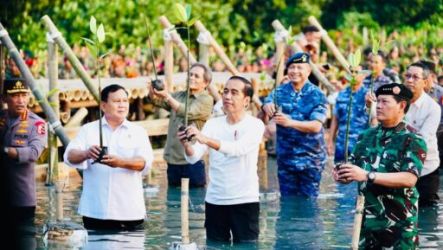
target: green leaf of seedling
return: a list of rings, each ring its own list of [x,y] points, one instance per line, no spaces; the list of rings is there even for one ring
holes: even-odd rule
[[[354,66],[356,67],[360,65],[361,61],[361,57],[362,57],[360,48],[358,48],[355,52],[354,58],[355,62],[354,60]]]
[[[351,82],[353,78],[353,76],[347,73],[344,75],[344,77],[347,81]]]
[[[193,18],[192,19],[188,21],[187,25],[190,26],[191,26],[199,19],[195,17]]]
[[[185,8],[186,14],[186,20],[190,20],[192,9],[191,5],[190,4],[186,4]],[[189,23],[188,25],[190,26]]]
[[[83,40],[91,45],[95,45],[95,42],[88,38],[82,37],[80,38],[83,39]]]
[[[291,24],[288,29],[288,33],[290,37],[291,36],[293,35],[293,28]]]
[[[186,23],[187,21],[187,16],[185,8],[182,4],[177,3],[174,5],[173,12],[179,23]]]
[[[103,24],[100,24],[97,30],[97,38],[99,43],[102,43],[105,39],[105,33]]]
[[[241,50],[244,50],[246,48],[246,44],[242,41],[243,42],[240,42],[239,46]]]
[[[354,68],[354,63],[353,65],[354,59],[354,54],[352,53],[351,52],[348,56],[348,62],[352,68],[353,66]]]
[[[94,16],[91,16],[90,21],[90,29],[93,34],[96,34],[97,31],[96,20]]]

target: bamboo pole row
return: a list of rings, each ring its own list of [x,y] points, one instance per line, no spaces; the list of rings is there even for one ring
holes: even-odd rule
[[[50,125],[62,142],[63,146],[67,146],[69,142],[69,139],[64,131],[60,121],[55,114],[52,109],[45,97],[37,86],[36,82],[32,74],[22,58],[16,47],[9,36],[6,30],[0,22],[0,39],[4,45],[5,45],[9,52],[10,57],[14,60],[20,71],[22,76],[25,80],[26,83],[30,88],[33,94],[38,101],[46,116],[48,120]]]
[[[89,91],[94,97],[94,98],[98,103],[99,99],[98,87],[92,80],[77,57],[56,27],[52,21],[49,16],[45,15],[41,19],[45,25],[48,30],[51,37],[60,47],[66,55],[68,59],[71,63],[78,76],[80,77]]]

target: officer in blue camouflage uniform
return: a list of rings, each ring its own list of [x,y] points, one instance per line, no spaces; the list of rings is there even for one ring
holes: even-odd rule
[[[417,228],[418,212],[418,200],[419,194],[415,186],[423,166],[427,150],[425,140],[410,126],[405,124],[403,120],[413,94],[405,85],[395,83],[381,86],[376,92],[377,100],[377,115],[380,125],[365,131],[361,134],[348,163],[342,165],[334,169],[333,174],[335,180],[341,183],[347,184],[353,181],[359,182],[359,189],[365,197],[363,219],[359,249],[380,249],[384,248],[397,249],[415,249],[418,245],[418,232]]]
[[[0,112],[0,148],[1,176],[0,180],[2,189],[2,206],[6,207],[8,215],[6,215],[10,227],[14,227],[9,233],[18,233],[14,230],[24,227],[28,227],[33,225],[34,221],[36,202],[35,163],[42,152],[46,144],[46,123],[40,117],[28,110],[27,106],[29,102],[30,91],[22,80],[16,79],[12,80],[5,80],[4,85],[6,101],[8,109]]]
[[[263,109],[269,117],[273,117],[277,125],[277,147],[276,151],[277,155],[278,173],[280,185],[280,191],[282,195],[287,195],[294,194],[314,197],[318,195],[320,179],[326,162],[326,147],[324,139],[324,135],[323,124],[326,120],[326,97],[318,87],[309,82],[308,77],[311,71],[309,63],[310,58],[307,53],[299,52],[290,57],[286,64],[287,75],[290,81],[281,85],[271,92],[264,102]]]
[[[368,88],[363,85],[362,82],[364,75],[357,75],[357,81],[352,90],[350,86],[349,86],[338,94],[334,108],[332,120],[331,119],[330,133],[328,145],[328,153],[332,155],[333,151],[334,140],[335,138],[335,156],[334,160],[336,163],[345,161],[345,138],[347,123],[347,115],[351,91],[353,97],[350,123],[348,147],[348,152],[352,152],[352,150],[357,141],[358,135],[369,127],[369,116],[365,109],[365,98]]]

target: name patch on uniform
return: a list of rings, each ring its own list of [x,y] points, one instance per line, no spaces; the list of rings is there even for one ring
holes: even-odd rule
[[[44,135],[46,133],[45,122],[41,121],[37,121],[35,124],[37,133],[41,135]]]
[[[28,137],[28,135],[26,134],[15,134],[14,137],[16,138],[27,139]]]

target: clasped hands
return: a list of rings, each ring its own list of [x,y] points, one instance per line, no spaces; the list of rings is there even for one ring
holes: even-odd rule
[[[288,127],[290,126],[292,121],[293,121],[290,117],[279,110],[276,110],[275,104],[273,103],[268,103],[263,106],[263,111],[271,118],[275,121],[275,123],[279,125],[284,127]]]
[[[105,164],[109,166],[114,168],[120,166],[121,164],[122,159],[119,157],[115,155],[105,154],[103,157],[100,161],[101,164]],[[91,159],[95,161],[98,159],[99,159],[100,153],[102,149],[101,147],[97,145],[93,145],[88,149],[86,151],[86,155],[87,159]]]

